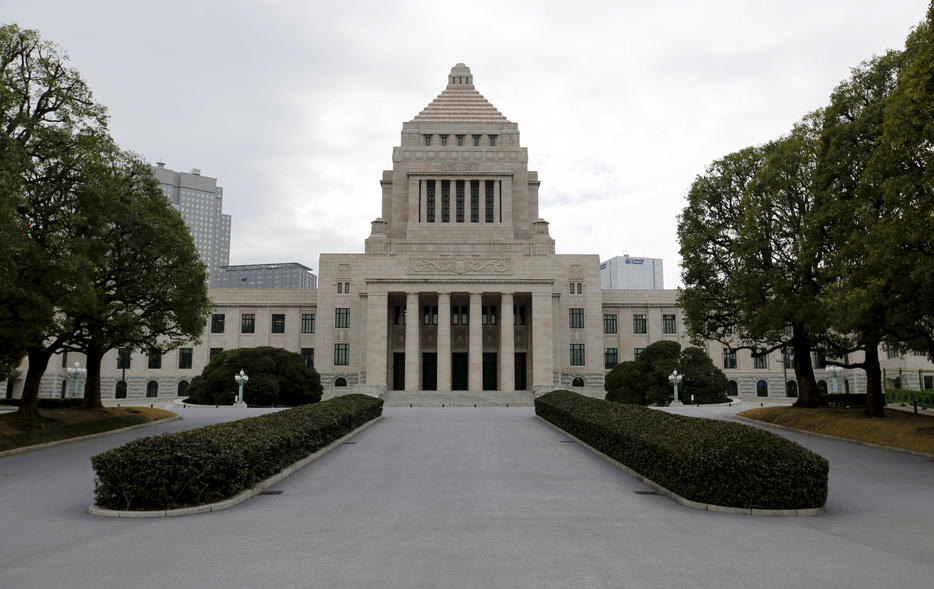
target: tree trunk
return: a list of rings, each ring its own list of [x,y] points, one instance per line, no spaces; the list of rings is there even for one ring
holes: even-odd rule
[[[29,347],[28,352],[29,367],[26,374],[22,396],[17,414],[17,419],[35,420],[39,418],[37,403],[41,381],[53,352],[53,348]]]
[[[85,388],[85,396],[81,408],[84,409],[92,409],[103,408],[100,390],[100,379],[102,358],[105,352],[98,346],[91,343],[85,351],[87,359],[87,376]]]
[[[880,417],[884,416],[884,408],[885,404],[884,393],[882,386],[882,374],[877,345],[870,345],[865,348],[865,355],[864,368],[867,380],[867,406],[865,414],[870,417]]]
[[[820,399],[812,364],[810,352],[810,339],[802,336],[797,336],[792,339],[792,347],[794,355],[794,367],[798,388],[798,398],[793,406],[813,408],[821,405]]]

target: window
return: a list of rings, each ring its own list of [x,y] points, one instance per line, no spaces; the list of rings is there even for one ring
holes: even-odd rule
[[[338,377],[335,381],[334,386],[337,387],[346,387],[347,385],[347,380],[343,377]]]
[[[247,333],[251,334],[254,333],[255,327],[255,314],[242,314],[241,319],[241,333],[247,334]]]
[[[150,381],[147,383],[146,396],[148,398],[153,398],[158,397],[158,383],[155,381]]]
[[[471,180],[471,223],[479,223],[479,180]]]
[[[604,334],[617,334],[617,315],[613,314],[604,314]]]
[[[350,308],[336,308],[335,311],[335,328],[350,328]]]
[[[193,350],[192,348],[179,348],[179,369],[192,369]]]
[[[481,325],[496,325],[497,313],[497,306],[481,306]],[[463,323],[466,324],[466,321]]]
[[[676,319],[676,315],[672,314],[663,314],[663,334],[673,334],[677,333]]]
[[[723,369],[735,369],[737,366],[736,352],[727,347],[723,347]]]
[[[394,315],[394,324],[399,325],[405,325],[406,321],[406,310],[405,306],[395,306]]]
[[[618,348],[605,348],[605,369],[611,369],[617,365],[618,361]]]
[[[634,360],[638,360],[641,354],[644,350],[646,348],[634,348]]]
[[[119,348],[117,354],[117,369],[130,369],[131,365],[131,356],[130,352],[128,348]]]
[[[162,354],[158,353],[151,353],[148,357],[148,369],[161,369],[162,358]]]
[[[570,308],[569,311],[569,328],[584,328],[583,308]]]
[[[574,293],[575,295],[575,284],[573,283],[569,283],[569,294],[573,295]]]
[[[62,362],[61,367],[63,368],[67,368],[67,363],[68,353],[69,352],[65,351],[61,353],[62,357]]]
[[[182,381],[178,382],[177,389],[177,396],[182,397],[186,396],[187,389],[189,384],[188,381]]]
[[[429,306],[425,305],[427,306],[423,306],[423,319],[424,325],[438,325],[438,306]]]
[[[117,383],[115,389],[115,399],[122,399],[127,398],[127,383],[122,380]]]
[[[514,325],[526,325],[526,310],[525,306],[514,306],[513,309],[514,321]]]
[[[573,295],[574,294],[582,294],[582,283],[569,283],[569,294]]]
[[[570,344],[570,365],[575,366],[583,366],[585,363],[584,344]]]
[[[272,319],[271,332],[275,334],[280,334],[285,333],[285,314],[273,314]]]
[[[315,333],[315,314],[301,314],[301,333],[306,334],[311,334]]]
[[[343,283],[339,282],[337,284],[337,292],[338,294],[342,294],[343,290]]]
[[[759,397],[768,397],[768,386],[765,380],[758,380],[756,388],[758,398]]]
[[[457,180],[455,186],[456,195],[455,198],[455,207],[456,223],[465,223],[465,180]]]
[[[344,292],[345,294],[349,294],[350,292],[350,284],[349,282],[345,282],[344,285]]]
[[[211,333],[224,333],[225,325],[225,314],[212,314],[211,327]]]
[[[633,334],[647,334],[646,316],[645,314],[633,314]]]
[[[435,204],[436,188],[434,179],[426,182],[426,207],[427,223],[435,223]]]
[[[464,146],[464,136],[459,134],[456,138],[457,142],[457,146],[461,147]]]
[[[424,138],[424,145],[427,146],[431,146],[431,136],[429,135],[425,135]]]
[[[794,359],[794,353],[793,349],[785,348],[782,353],[782,360],[784,364],[786,369],[793,369]]]
[[[450,180],[441,180],[441,223],[450,223]]]
[[[485,223],[494,223],[494,181],[488,179],[485,183]]]
[[[441,146],[447,146],[448,138],[447,136],[441,136],[440,138],[441,142]]]
[[[334,353],[334,365],[349,365],[349,344],[343,343],[335,344]]]
[[[495,136],[489,136],[489,142],[491,147],[495,147],[496,145],[496,141],[497,137]]]
[[[473,136],[473,142],[475,147],[479,147],[480,145],[480,136]]]
[[[209,353],[209,361],[214,359],[215,356],[223,351],[223,348],[210,348]]]
[[[818,351],[814,351],[812,354],[813,368],[818,369],[822,369],[826,367],[826,360],[823,354]]]
[[[306,367],[313,368],[314,366],[314,348],[301,348],[300,353],[302,361]]]
[[[887,356],[888,359],[894,359],[899,357],[899,355],[897,351],[894,347],[890,346],[886,346]]]
[[[759,355],[754,355],[754,369],[768,369],[768,359],[763,350],[759,349],[760,350],[756,350],[755,354],[761,354]]]

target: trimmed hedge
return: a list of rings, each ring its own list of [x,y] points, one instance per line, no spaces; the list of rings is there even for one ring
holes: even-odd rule
[[[382,399],[356,394],[338,397],[324,402],[301,406],[266,415],[180,432],[141,438],[91,458],[96,475],[95,504],[103,508],[129,510],[156,510],[210,503],[226,499],[277,473],[293,463],[304,458],[382,414]]]
[[[790,510],[817,508],[824,505],[827,497],[829,464],[826,459],[785,438],[758,428],[731,422],[682,416],[635,405],[626,405],[585,397],[570,391],[555,391],[535,399],[536,414],[587,444],[681,497],[696,502],[743,509]]]

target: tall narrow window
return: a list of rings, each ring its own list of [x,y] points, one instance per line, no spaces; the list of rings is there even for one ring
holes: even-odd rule
[[[494,223],[494,181],[488,179],[485,183],[485,223]]]
[[[147,385],[146,398],[153,398],[158,397],[158,383],[155,381],[149,381]]]
[[[575,366],[581,366],[585,365],[584,344],[570,344],[570,365]]]
[[[314,366],[314,348],[301,348],[300,354],[302,360],[306,367],[313,368]]]
[[[613,314],[604,314],[604,334],[617,334],[617,315]]]
[[[255,329],[255,314],[242,314],[241,319],[241,333],[248,334],[254,333]]]
[[[480,180],[471,180],[471,223],[479,223],[479,212],[480,200],[479,196],[480,190]]]
[[[760,349],[755,352],[759,355],[754,355],[754,369],[768,369],[768,359],[763,350]]]
[[[450,180],[441,180],[441,223],[450,223]]]
[[[723,347],[723,369],[736,369],[737,365],[737,361],[736,352],[727,347]]]
[[[646,348],[634,348],[634,360],[638,360],[641,354],[644,350]]]
[[[676,320],[676,316],[673,314],[663,314],[663,333],[668,334],[675,334],[677,331]]]
[[[584,328],[584,323],[583,308],[570,308],[569,311],[569,328]]]
[[[130,369],[131,365],[131,356],[129,348],[119,348],[117,355],[117,369]]]
[[[434,180],[428,180],[426,183],[426,214],[428,223],[435,223],[435,204],[436,194],[435,189],[436,189]]]
[[[424,145],[427,146],[431,146],[431,136],[429,135],[425,135],[424,138]]]
[[[224,333],[225,325],[225,314],[212,314],[211,329],[211,333]]]
[[[209,353],[209,361],[213,360],[215,356],[223,352],[223,348],[210,348]]]
[[[490,145],[491,147],[495,147],[496,145],[496,141],[497,137],[495,136],[490,136],[489,139]]]
[[[349,344],[343,343],[335,344],[334,361],[334,365],[349,365]]]
[[[455,197],[456,201],[455,205],[456,223],[464,223],[465,219],[465,180],[456,180],[456,195]]]
[[[350,308],[335,308],[335,328],[350,328]]]
[[[271,332],[275,334],[280,334],[285,333],[285,314],[273,314],[272,317]]]
[[[337,284],[337,292],[338,294],[342,294],[343,292],[343,283],[339,282]]]
[[[179,369],[191,369],[193,362],[193,348],[179,348]]]
[[[480,145],[480,136],[476,135],[474,136],[473,137],[473,142],[475,147],[479,147]]]
[[[148,369],[161,369],[162,358],[162,354],[155,352],[148,355]]]
[[[457,142],[457,146],[461,147],[464,146],[464,136],[459,134],[456,138]]]
[[[633,334],[647,334],[646,316],[645,314],[633,314]]]
[[[605,348],[605,368],[610,369],[614,368],[618,362],[618,348]]]
[[[448,136],[444,135],[443,134],[440,138],[441,142],[441,146],[447,146],[448,138]]]
[[[311,334],[315,333],[315,314],[302,314],[301,319],[301,333],[306,334]]]

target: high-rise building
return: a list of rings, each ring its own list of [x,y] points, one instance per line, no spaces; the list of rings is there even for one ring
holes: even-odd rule
[[[200,169],[193,169],[189,172],[179,172],[166,168],[164,163],[160,162],[152,169],[167,198],[180,212],[191,233],[202,261],[206,264],[209,276],[214,274],[220,266],[229,265],[230,232],[231,220],[230,215],[223,214],[223,188],[219,187],[216,179],[201,175]]]
[[[625,254],[600,263],[602,289],[646,289],[659,290],[664,289],[662,259],[634,257]]]
[[[312,289],[317,288],[317,277],[311,268],[295,262],[288,263],[278,263],[222,266],[212,275],[210,284],[211,288],[290,289]]]

